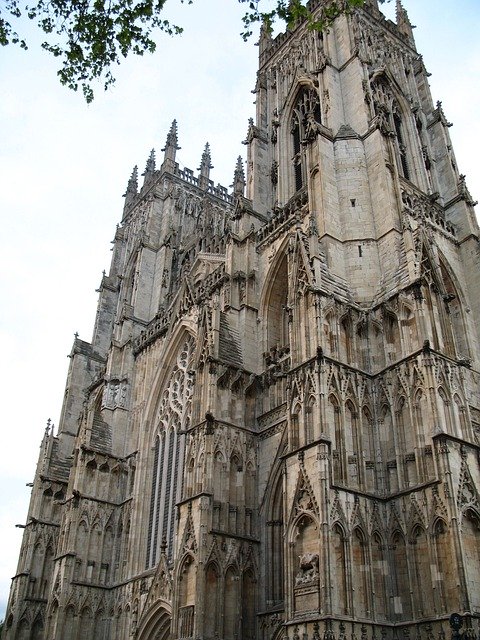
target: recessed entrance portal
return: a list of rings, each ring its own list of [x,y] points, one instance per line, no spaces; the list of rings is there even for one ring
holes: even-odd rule
[[[171,612],[162,604],[157,603],[143,616],[139,626],[138,635],[138,640],[170,640],[171,634]]]

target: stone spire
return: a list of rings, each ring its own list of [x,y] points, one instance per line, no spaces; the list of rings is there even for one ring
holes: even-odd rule
[[[128,209],[135,199],[138,193],[138,168],[136,164],[128,181],[126,192],[122,195],[125,199],[124,208],[124,216]]]
[[[397,26],[401,34],[405,36],[409,40],[414,44],[413,30],[414,26],[410,22],[407,12],[403,6],[401,0],[396,0],[396,20]]]
[[[167,136],[165,146],[162,150],[164,153],[164,160],[162,168],[173,172],[175,165],[176,151],[180,149],[178,145],[178,141],[177,122],[175,118],[172,122],[171,127]]]
[[[211,155],[209,143],[207,142],[204,149],[201,160],[200,166],[197,170],[200,172],[199,177],[199,184],[200,188],[205,189],[208,187],[210,171],[213,167],[211,163]]]
[[[238,156],[236,165],[234,173],[233,184],[232,183],[233,190],[233,194],[236,196],[241,195],[239,196],[244,196],[244,189],[246,183],[242,157]]]
[[[145,177],[145,181],[150,177],[152,176],[155,171],[156,166],[155,151],[153,147],[147,160],[146,166],[144,171],[141,175]]]

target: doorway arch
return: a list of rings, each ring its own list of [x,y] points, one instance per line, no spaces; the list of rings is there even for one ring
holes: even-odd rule
[[[159,601],[147,610],[143,616],[138,627],[138,640],[170,640],[171,636],[171,607],[165,602]]]

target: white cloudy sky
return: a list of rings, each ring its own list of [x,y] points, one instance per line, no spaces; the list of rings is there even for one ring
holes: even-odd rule
[[[3,353],[0,386],[3,395],[0,435],[1,466],[0,471],[0,619],[5,608],[11,576],[15,573],[22,530],[13,525],[25,522],[30,490],[24,485],[31,481],[46,420],[58,421],[73,334],[78,331],[82,339],[90,340],[95,312],[96,292],[103,268],[108,271],[110,242],[121,216],[124,189],[134,163],[142,172],[151,147],[155,147],[159,158],[172,118],[178,118],[181,150],[178,154],[179,163],[196,170],[206,140],[211,143],[214,181],[230,185],[236,158],[246,150],[241,143],[245,136],[248,117],[254,116],[253,94],[257,51],[252,42],[244,44],[239,36],[242,7],[234,0],[198,0],[191,6],[176,6],[177,0],[167,0],[167,15],[186,27],[184,35],[174,38],[160,37],[156,55],[128,61],[118,70],[116,87],[104,94],[99,87],[94,103],[87,107],[81,96],[61,87],[57,82],[55,61],[35,48],[35,34],[29,52],[8,48],[0,53],[0,177],[0,214],[3,222],[0,237],[0,292],[1,296],[0,335]],[[434,100],[442,99],[447,118],[455,124],[450,130],[460,170],[466,174],[472,196],[480,198],[480,169],[477,157],[480,143],[480,14],[478,0],[403,0],[416,29],[417,46],[430,72]],[[392,16],[391,2],[385,11]]]

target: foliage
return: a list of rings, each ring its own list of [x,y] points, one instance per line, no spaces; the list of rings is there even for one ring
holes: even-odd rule
[[[33,0],[32,4],[26,4],[27,0],[0,0],[0,45],[17,44],[26,50],[27,42],[19,36],[12,24],[25,16],[36,23],[49,39],[42,43],[42,47],[60,60],[62,65],[58,72],[61,83],[76,91],[80,86],[87,102],[91,102],[94,96],[91,84],[95,79],[102,79],[105,89],[115,81],[112,71],[113,67],[130,54],[141,55],[155,50],[156,44],[152,38],[152,31],[158,29],[170,35],[182,33],[182,28],[172,24],[162,16],[166,0]],[[244,30],[241,35],[245,40],[251,35],[253,26],[257,23],[263,23],[268,30],[276,20],[283,21],[290,29],[299,21],[307,21],[309,28],[322,30],[339,15],[363,4],[365,0],[324,0],[321,7],[312,14],[306,0],[273,0],[273,9],[266,11],[262,10],[268,0],[237,0],[248,5],[243,20]],[[194,0],[180,0],[189,4]]]
[[[273,8],[269,11],[260,11],[260,0],[239,0],[239,2],[248,4],[248,9],[243,17],[244,30],[241,35],[245,40],[252,35],[252,26],[260,21],[267,29],[271,29],[273,24],[278,20],[285,23],[288,28],[292,28],[300,21],[306,21],[309,29],[320,30],[325,29],[339,15],[351,12],[355,7],[362,6],[366,0],[325,0],[319,8],[315,8],[315,12],[310,10],[309,3],[302,0],[277,0]]]
[[[28,43],[17,34],[9,20],[26,17],[37,22],[38,27],[49,37],[49,41],[43,42],[42,47],[61,60],[62,66],[58,72],[61,83],[76,91],[81,86],[87,103],[93,100],[93,91],[90,84],[94,79],[103,78],[105,89],[115,81],[111,68],[129,54],[142,55],[155,50],[156,44],[152,38],[152,30],[159,29],[171,35],[181,33],[182,29],[163,18],[162,11],[166,0],[34,0],[33,4],[27,5],[24,0],[6,0],[3,12],[0,8],[0,45],[14,43],[25,49]]]

